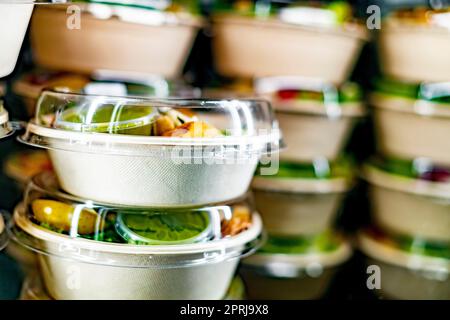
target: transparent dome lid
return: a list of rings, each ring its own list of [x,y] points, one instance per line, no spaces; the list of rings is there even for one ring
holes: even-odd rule
[[[209,147],[212,155],[223,154],[228,151],[241,154],[248,153],[262,154],[278,151],[281,141],[281,135],[270,104],[262,100],[215,100],[155,99],[139,97],[124,97],[68,93],[53,91],[43,91],[38,100],[35,118],[29,123],[26,134],[20,139],[24,142],[39,147],[63,150],[83,152],[150,155],[175,147]]]
[[[60,256],[93,263],[134,266],[176,266],[236,258],[253,251],[259,245],[262,225],[250,202],[245,199],[238,200],[230,204],[221,204],[183,209],[135,208],[105,205],[89,200],[84,200],[67,194],[59,190],[56,178],[52,173],[46,172],[34,177],[30,182],[26,190],[23,203],[17,207],[14,216],[13,238],[26,247],[39,253]]]

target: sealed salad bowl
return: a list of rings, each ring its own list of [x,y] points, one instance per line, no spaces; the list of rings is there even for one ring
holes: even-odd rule
[[[276,113],[287,147],[280,155],[281,160],[300,162],[311,162],[317,158],[325,158],[329,160],[335,160],[340,156],[350,137],[357,120],[366,114],[362,101],[362,92],[356,83],[347,83],[338,87],[324,81],[295,76],[279,76],[256,79],[255,90],[258,95],[270,101]]]
[[[380,228],[388,233],[420,238],[435,242],[450,243],[450,171],[443,168],[434,167],[428,163],[410,162],[391,159],[393,160],[375,161],[371,164],[366,165],[364,172],[364,177],[370,184],[370,196],[372,208],[372,217],[374,221]]]
[[[40,268],[45,287],[50,296],[55,299],[223,299],[232,280],[240,258],[253,252],[260,244],[262,228],[261,218],[245,200],[228,204],[220,204],[188,209],[162,209],[118,207],[108,207],[89,200],[82,200],[58,190],[54,175],[43,174],[34,178],[25,193],[24,202],[16,208],[11,235],[14,241],[37,253]]]
[[[350,257],[352,252],[351,247],[341,236],[328,231],[312,237],[285,238],[269,237],[267,244],[257,253],[243,260],[240,272],[246,286],[248,299],[270,299],[293,300],[320,299],[325,295],[340,268]]]
[[[450,54],[450,8],[437,10],[430,10],[423,8],[404,10],[394,13],[385,20],[379,33],[379,51],[383,73],[392,77],[409,81],[417,82],[422,81],[448,81],[450,78],[450,61],[448,57]]]
[[[287,75],[298,75],[317,78],[337,84],[346,81],[350,74],[356,61],[367,35],[363,26],[352,21],[351,10],[348,4],[342,1],[317,7],[299,6],[275,8],[271,1],[256,1],[254,6],[239,8],[240,1],[235,1],[233,6],[225,5],[217,10],[213,17],[213,49],[214,59],[218,72],[224,76],[249,78],[266,76]],[[269,5],[262,10],[261,5]]]
[[[374,120],[378,149],[384,155],[407,159],[413,159],[421,157],[426,157],[441,165],[450,165],[450,156],[447,151],[450,147],[450,143],[446,137],[450,132],[450,82],[413,84],[396,82],[391,80],[382,80],[375,83],[375,91],[371,94],[370,101],[373,108]]]
[[[359,238],[359,247],[366,256],[368,265],[374,265],[379,267],[381,272],[380,283],[381,287],[377,292],[383,299],[417,300],[450,300],[450,246],[442,246],[430,245],[420,239],[411,238],[407,239],[397,239],[388,237],[384,234],[374,229],[369,229],[360,233]]]
[[[33,16],[31,27],[31,41],[34,54],[37,64],[50,69],[89,73],[101,69],[106,69],[143,72],[161,75],[170,78],[175,78],[181,75],[185,62],[193,44],[197,32],[201,25],[200,18],[190,13],[175,1],[148,1],[138,6],[130,4],[126,1],[82,1],[76,5],[81,9],[78,24],[75,18],[69,21],[71,27],[67,27],[67,6],[39,7]],[[152,6],[159,3],[163,6],[159,8]]]
[[[333,227],[336,220],[346,193],[352,187],[352,173],[347,163],[340,163],[331,164],[325,163],[317,163],[310,165],[300,165],[285,163],[281,163],[278,174],[273,176],[255,176],[252,185],[256,208],[263,218],[265,228],[270,235],[283,236],[309,236],[321,233]]]
[[[63,189],[72,194],[102,202],[133,206],[188,206],[225,201],[242,196],[248,188],[260,157],[277,151],[280,140],[280,133],[270,105],[266,102],[255,100],[187,100],[173,99],[159,100],[135,97],[122,97],[76,94],[44,91],[39,99],[35,118],[28,124],[27,131],[19,140],[30,145],[48,149],[56,173]]]

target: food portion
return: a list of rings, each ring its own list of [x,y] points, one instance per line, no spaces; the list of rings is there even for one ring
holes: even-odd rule
[[[323,102],[327,102],[324,93],[305,90],[294,88],[286,88],[278,90],[275,94],[276,98],[283,100],[311,100]],[[346,83],[339,88],[337,92],[337,102],[342,103],[353,102],[357,102],[361,101],[363,97],[361,88],[355,83]]]
[[[313,26],[336,26],[352,20],[352,9],[349,3],[345,1],[333,1],[329,2],[319,1],[298,1],[288,2],[278,1],[279,2],[268,1],[235,0],[236,1],[216,1],[215,11],[219,13],[230,13],[252,17],[276,17],[282,21],[289,23]]]
[[[406,177],[433,182],[450,183],[450,168],[434,164],[431,160],[424,158],[419,158],[413,161],[394,158],[389,158],[378,156],[372,158],[371,163],[376,167],[390,173]]]
[[[373,90],[377,93],[412,99],[414,100],[418,99],[425,100],[437,103],[448,104],[450,103],[450,84],[445,82],[427,83],[419,84],[421,83],[403,82],[387,78],[378,78],[373,81]]]
[[[151,211],[132,209],[117,209],[64,202],[57,200],[43,198],[32,200],[29,206],[30,219],[34,223],[48,230],[73,237],[77,237],[105,242],[134,244],[139,245],[178,244],[193,243],[216,240],[236,235],[248,229],[252,225],[251,210],[244,204],[237,204],[231,207],[232,216],[225,216],[213,207],[209,208],[185,210],[178,209],[158,210]]]
[[[342,236],[331,231],[327,231],[320,234],[309,236],[300,236],[296,237],[290,236],[269,236],[266,244],[260,249],[259,253],[276,254],[307,254],[328,253],[337,250],[343,242]]]
[[[119,234],[129,243],[142,244],[152,244],[178,242],[196,242],[202,240],[211,234],[211,220],[208,213],[199,211],[201,212],[177,213],[167,214],[163,212],[162,213],[138,214],[128,214],[120,213],[117,218],[116,229]]]
[[[450,244],[442,242],[434,242],[422,239],[418,237],[402,236],[389,234],[373,226],[366,230],[365,233],[377,241],[384,244],[389,247],[403,251],[409,254],[440,258],[450,260]]]
[[[422,7],[411,8],[394,11],[389,17],[392,22],[397,21],[397,22],[420,25],[424,25],[435,26],[445,28],[447,29],[450,28],[450,7],[441,6],[443,7],[431,10],[430,8]]]
[[[271,179],[287,178],[310,179],[324,179],[343,178],[350,179],[354,176],[353,167],[353,160],[343,157],[333,162],[325,161],[316,161],[312,163],[295,163],[284,161],[280,162],[279,169],[276,175],[265,175],[260,177]],[[258,174],[262,170],[257,170]]]
[[[104,102],[102,97],[98,97],[98,105],[95,101],[91,104],[78,106],[73,104],[67,105],[61,109],[65,109],[54,113],[38,114],[38,121],[47,126],[59,129],[74,131],[147,136],[156,136],[190,138],[218,137],[223,135],[221,131],[204,121],[199,120],[194,113],[167,107],[156,108],[145,104],[123,104],[119,103],[115,104]],[[44,110],[46,103],[51,103],[51,100],[42,102]]]

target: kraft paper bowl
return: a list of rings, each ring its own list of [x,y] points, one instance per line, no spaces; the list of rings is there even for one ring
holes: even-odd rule
[[[264,19],[228,14],[218,14],[213,17],[213,55],[216,68],[221,75],[232,77],[251,78],[255,77],[285,75],[299,75],[321,79],[338,84],[347,80],[351,72],[366,38],[366,33],[363,27],[357,24],[348,24],[344,26],[332,27],[305,26],[284,22],[276,18],[269,17]]]
[[[436,182],[413,178],[385,171],[375,166],[370,165],[366,165],[363,176],[369,183],[370,198],[372,211],[372,219],[381,229],[394,234],[416,237],[433,241],[450,243],[450,196],[450,184],[447,182]]]
[[[366,255],[368,265],[379,267],[379,282],[380,288],[375,290],[377,294],[386,299],[413,300],[450,300],[450,261],[447,248],[447,253],[446,257],[424,255],[422,251],[412,252],[399,248],[398,244],[389,239],[375,236],[369,232],[362,232],[359,237],[359,247]]]
[[[297,253],[281,252],[261,252],[244,259],[240,272],[247,289],[247,295],[249,299],[290,300],[304,300],[319,299],[325,295],[340,266],[350,258],[352,250],[349,244],[344,242],[328,252],[322,252],[311,250],[312,252]]]
[[[450,63],[448,56],[450,53],[450,43],[448,40],[450,35],[448,11],[437,14],[430,11],[427,17],[423,17],[429,21],[421,21],[405,19],[401,19],[397,17],[390,17],[383,23],[378,35],[378,50],[381,62],[380,66],[384,74],[388,75],[394,78],[417,82],[424,81],[448,81],[450,78]]]
[[[275,111],[287,148],[279,155],[282,160],[293,162],[308,163],[318,158],[325,158],[331,161],[336,160],[342,153],[350,138],[357,121],[366,114],[362,99],[362,94],[357,84],[347,83],[339,87],[325,81],[297,76],[278,76],[257,79],[255,83],[255,90],[259,96],[270,101]]]
[[[103,4],[88,4],[78,3],[77,6],[81,9],[78,27],[74,11],[68,22],[67,5],[51,7],[37,7],[31,22],[31,42],[36,63],[48,69],[78,72],[89,74],[96,70],[103,69],[140,72],[156,74],[169,78],[175,78],[181,75],[185,63],[201,23],[198,18],[187,13],[173,13],[129,6],[118,6]]]
[[[450,132],[450,115],[448,99],[450,95],[450,83],[431,83],[417,86],[417,91],[413,91],[413,94],[398,94],[381,90],[375,91],[370,97],[370,102],[373,107],[373,113],[377,145],[378,151],[384,155],[406,159],[413,159],[421,157],[429,158],[439,165],[450,165],[450,156],[445,150],[450,147],[449,141],[445,138]]]
[[[287,168],[296,168],[282,163],[279,174],[275,176],[255,176],[252,187],[256,206],[263,219],[265,228],[269,234],[281,236],[309,236],[323,232],[334,226],[346,194],[352,186],[352,177],[350,172],[325,178],[302,175],[302,170],[296,173],[295,169],[288,170]]]

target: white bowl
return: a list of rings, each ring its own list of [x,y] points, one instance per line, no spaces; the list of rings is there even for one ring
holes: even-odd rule
[[[322,179],[294,178],[267,178],[256,176],[253,181],[252,185],[255,201],[256,208],[263,218],[265,229],[272,235],[294,236],[313,235],[323,232],[333,227],[346,192],[350,189],[351,185],[349,179],[345,178]]]
[[[280,134],[270,106],[267,102],[252,100],[223,100],[219,101],[185,100],[156,100],[141,98],[126,98],[56,93],[47,91],[41,95],[35,119],[28,124],[27,131],[20,141],[35,146],[49,149],[49,154],[63,190],[80,197],[92,199],[101,202],[133,206],[191,206],[226,201],[242,196],[247,190],[260,157],[265,153],[276,152],[280,141]],[[204,113],[206,121],[216,119],[211,124],[221,130],[225,130],[232,134],[215,137],[171,137],[108,133],[84,132],[83,127],[93,125],[71,123],[58,128],[43,122],[49,116],[59,115],[71,110],[58,110],[58,104],[53,100],[58,98],[63,108],[68,101],[81,99],[80,105],[96,111],[98,107],[97,101],[106,99],[119,107],[129,104],[133,109],[143,107],[131,105],[147,103],[151,106],[156,106],[150,115],[135,120],[151,122],[136,129],[140,130],[152,125],[154,114],[167,107],[197,111],[198,117],[201,121]],[[46,101],[57,107],[49,114],[45,114]],[[211,113],[221,116],[217,119],[211,117]],[[80,131],[71,130],[76,126],[80,126]],[[123,122],[107,122],[115,125]]]
[[[447,58],[450,54],[450,30],[443,27],[428,25],[402,23],[394,20],[389,23],[383,24],[379,34],[378,44],[381,63],[380,65],[383,73],[394,78],[417,82],[426,81],[446,81],[450,80],[450,59]]]
[[[370,102],[373,107],[373,112],[378,150],[385,155],[405,159],[414,159],[420,157],[425,157],[430,159],[439,164],[450,166],[450,155],[446,150],[450,149],[450,141],[446,138],[450,133],[450,110],[448,104],[430,102],[389,95],[378,93],[371,94]]]
[[[0,56],[0,78],[5,77],[13,71],[17,61],[24,37],[28,27],[29,22],[34,6],[34,0],[28,0],[24,1],[16,0],[9,0],[5,2],[0,2],[0,43],[2,43],[2,53]]]
[[[54,300],[46,293],[44,288],[39,274],[30,274],[25,280],[23,284],[20,296],[20,300]],[[244,299],[245,295],[245,288],[241,278],[237,275],[232,281],[230,286],[224,299],[225,300],[240,300]]]
[[[433,182],[405,177],[393,174],[380,170],[373,166],[366,166],[364,173],[364,177],[370,184],[370,197],[374,222],[383,230],[396,234],[424,238],[432,241],[445,242],[450,242],[450,183],[445,183]]]
[[[349,76],[358,57],[366,36],[365,30],[357,24],[349,24],[342,27],[327,28],[321,27],[308,27],[282,22],[272,18],[260,19],[227,15],[213,17],[213,48],[214,60],[219,73],[225,76],[250,78],[265,76],[288,75],[300,75],[308,77],[319,78],[336,84],[344,82]]]
[[[411,300],[450,300],[450,260],[443,258],[424,256],[403,251],[393,246],[378,240],[369,235],[362,233],[359,237],[359,244],[360,248],[368,257],[368,265],[377,265],[380,269],[381,288],[375,291],[384,298],[392,299]]]
[[[89,74],[96,70],[103,69],[144,72],[161,75],[168,78],[175,78],[180,76],[200,25],[199,19],[187,14],[176,14],[128,6],[119,6],[100,4],[76,4],[82,9],[81,14],[80,28],[73,30],[67,27],[67,5],[37,8],[32,20],[30,34],[32,47],[37,64],[50,69],[71,71]]]
[[[146,299],[223,299],[232,280],[241,255],[249,253],[249,244],[256,242],[262,231],[262,224],[258,214],[254,214],[251,227],[237,235],[221,240],[180,245],[134,245],[110,243],[71,237],[50,231],[31,222],[27,217],[23,206],[17,206],[14,217],[16,226],[13,231],[13,239],[33,250],[37,250],[40,269],[47,292],[55,299],[71,300],[78,299],[131,299],[135,300]]]
[[[280,254],[258,253],[243,260],[240,272],[246,286],[249,299],[264,300],[302,300],[319,299],[324,296],[340,266],[350,258],[352,251],[349,243],[343,243],[337,250],[328,253],[292,254]]]

